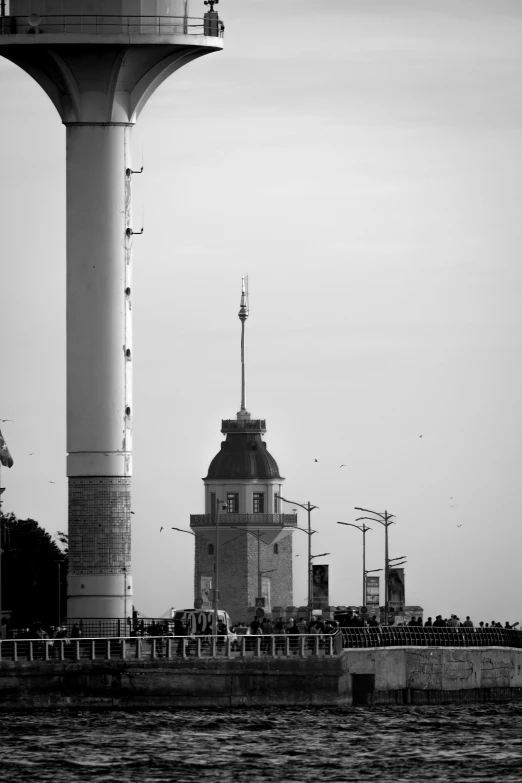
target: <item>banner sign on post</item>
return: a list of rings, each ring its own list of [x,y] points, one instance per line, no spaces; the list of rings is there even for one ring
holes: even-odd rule
[[[212,600],[212,576],[200,576],[200,596],[202,603],[202,607],[207,608],[211,606]]]
[[[404,572],[404,568],[390,568],[388,576],[388,599],[390,604],[398,604],[402,606],[405,604],[405,595]]]
[[[312,567],[312,600],[314,608],[322,608],[329,605],[329,565],[314,565]]]
[[[380,576],[366,576],[366,603],[368,607],[374,607],[378,608],[380,604]]]

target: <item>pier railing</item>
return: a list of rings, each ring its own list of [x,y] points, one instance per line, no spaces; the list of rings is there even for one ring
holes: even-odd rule
[[[17,639],[0,641],[0,662],[56,661],[107,660],[118,659],[130,660],[181,659],[263,657],[321,657],[339,655],[342,651],[340,643],[341,637],[337,635],[328,635],[321,638],[316,635],[294,635],[254,635],[219,637],[210,636],[101,638],[51,639]]]
[[[449,647],[503,647],[522,648],[522,631],[502,628],[478,628],[460,627],[456,628],[442,627],[384,626],[364,628],[341,628],[344,648],[362,648],[404,646]]]
[[[118,35],[123,34],[134,35],[138,34],[159,35],[206,35],[216,37],[223,37],[224,27],[220,20],[180,16],[97,15],[68,15],[16,16],[8,16],[0,18],[0,34],[9,35]]]

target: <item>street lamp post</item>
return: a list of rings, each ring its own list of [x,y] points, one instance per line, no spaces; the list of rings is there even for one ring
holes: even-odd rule
[[[2,556],[3,552],[2,547],[3,533],[2,529],[3,527],[2,522],[3,518],[2,505],[2,500],[1,496],[5,489],[1,487],[1,461],[0,463],[0,638],[2,638],[2,617],[3,619],[2,610]]]
[[[213,636],[218,636],[218,614],[219,592],[219,508],[220,504],[223,504],[223,510],[225,510],[226,506],[223,500],[216,498],[215,513],[216,542],[215,555],[215,587],[213,597]]]
[[[311,512],[319,507],[312,504],[308,501],[306,505],[288,500],[275,493],[275,497],[284,502],[296,506],[300,507],[307,511],[308,527],[307,533],[308,537],[308,619],[311,623],[312,615],[312,571],[311,538],[314,531],[311,530]]]
[[[385,530],[385,625],[388,625],[389,605],[389,568],[388,545],[388,529],[393,523],[394,515],[390,514],[385,510],[384,512],[375,512],[375,511],[359,507],[355,507],[355,510],[360,510],[374,515],[374,517],[361,517],[356,519],[356,521],[367,520],[377,522],[384,526]]]
[[[362,605],[366,607],[366,579],[365,556],[365,536],[367,531],[372,529],[364,524],[361,526],[351,523],[347,523],[338,521],[338,524],[355,527],[362,532],[363,536],[363,582],[362,601]]]
[[[58,626],[61,627],[61,561],[57,560],[58,574]]]

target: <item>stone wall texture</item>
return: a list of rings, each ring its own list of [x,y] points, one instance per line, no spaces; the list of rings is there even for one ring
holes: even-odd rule
[[[242,536],[239,530],[237,538],[221,546],[219,557],[219,571],[220,607],[228,612],[234,623],[249,620],[249,607],[254,606],[258,591],[258,543],[255,537],[245,532]],[[262,572],[271,571],[264,576],[270,580],[271,606],[286,606],[292,604],[293,568],[292,535],[288,536],[277,543],[278,553],[274,553],[274,545],[260,542],[260,568]],[[196,538],[195,557],[195,578],[194,593],[196,599],[200,594],[201,576],[214,576],[215,554],[209,554],[209,546],[212,542],[199,532]]]

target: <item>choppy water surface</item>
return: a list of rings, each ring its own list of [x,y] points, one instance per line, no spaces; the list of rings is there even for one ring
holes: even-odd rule
[[[88,712],[49,711],[32,714],[0,714],[0,771],[2,781],[45,781],[119,783],[126,781],[152,782],[173,780],[185,782],[270,781],[297,783],[309,781],[512,781],[522,781],[522,704],[447,707],[326,709],[275,709],[218,711]]]

